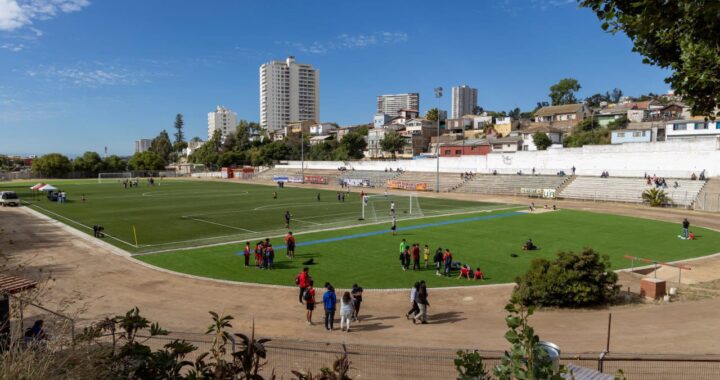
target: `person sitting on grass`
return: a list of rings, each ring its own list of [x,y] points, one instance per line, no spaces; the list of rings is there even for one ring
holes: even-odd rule
[[[467,265],[463,264],[458,277],[457,276],[458,279],[465,278],[468,280],[470,280],[470,269]]]
[[[484,280],[484,275],[482,271],[481,271],[479,267],[477,267],[474,273],[474,275],[473,279],[476,280]]]
[[[522,248],[522,250],[530,251],[532,250],[536,250],[537,248],[536,244],[535,246],[531,238],[529,238],[527,242],[525,242]]]

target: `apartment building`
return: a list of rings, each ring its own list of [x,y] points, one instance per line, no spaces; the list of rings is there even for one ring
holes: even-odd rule
[[[393,117],[400,116],[400,110],[412,110],[419,111],[419,93],[407,93],[405,94],[383,95],[377,97],[377,113],[383,113]]]
[[[290,56],[284,61],[271,61],[260,66],[259,72],[260,86],[260,126],[271,133],[281,130],[291,121],[312,121],[316,122],[320,120],[320,107],[319,70],[308,64],[296,63],[294,57]]]

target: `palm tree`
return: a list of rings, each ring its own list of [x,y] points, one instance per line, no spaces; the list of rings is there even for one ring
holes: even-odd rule
[[[664,190],[659,189],[655,188],[645,190],[642,194],[642,198],[644,203],[649,203],[651,207],[661,207],[668,204],[672,203],[672,198],[668,197]]]

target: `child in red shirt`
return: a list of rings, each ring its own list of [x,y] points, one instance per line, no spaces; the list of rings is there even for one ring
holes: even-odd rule
[[[463,265],[460,271],[460,273],[458,277],[458,279],[463,278],[470,280],[470,270],[468,266],[467,265]]]
[[[481,271],[479,267],[477,268],[476,269],[474,275],[474,280],[484,280],[484,275],[482,271]]]

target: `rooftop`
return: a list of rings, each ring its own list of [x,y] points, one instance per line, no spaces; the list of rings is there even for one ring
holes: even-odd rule
[[[570,104],[554,106],[548,106],[540,108],[539,110],[535,112],[535,116],[550,116],[558,114],[564,114],[575,113],[579,111],[584,107],[584,103],[576,103],[574,104]]]

